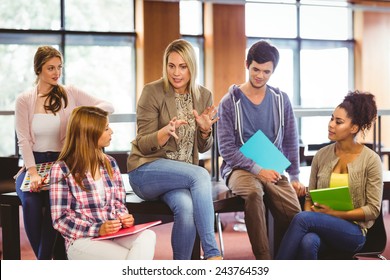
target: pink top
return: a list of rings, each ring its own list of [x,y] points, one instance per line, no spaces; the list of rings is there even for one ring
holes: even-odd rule
[[[37,85],[35,87],[23,93],[16,98],[15,117],[15,126],[18,140],[18,144],[23,158],[25,167],[28,168],[36,165],[32,148],[34,144],[35,140],[34,134],[32,130],[32,123],[37,97]],[[66,108],[62,108],[58,113],[60,117],[60,145],[63,146],[66,134],[67,123],[74,108],[81,106],[96,106],[106,111],[110,114],[114,112],[114,106],[110,103],[94,97],[79,89],[73,86],[64,86],[66,92],[68,97],[68,104]]]

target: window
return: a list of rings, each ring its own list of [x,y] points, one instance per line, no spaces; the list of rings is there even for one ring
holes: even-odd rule
[[[300,36],[303,38],[318,39],[341,40],[345,40],[351,38],[351,34],[352,30],[351,25],[352,19],[350,11],[347,7],[338,7],[316,6],[312,6],[302,5],[300,9]]]
[[[246,23],[246,35],[249,37],[253,36],[272,37],[280,37],[278,38],[288,37],[292,38],[296,37],[297,31],[296,23],[297,19],[296,9],[295,5],[289,4],[274,4],[252,3],[248,3],[245,5]]]
[[[125,32],[134,31],[134,5],[132,0],[109,0],[111,1],[103,0],[96,0],[92,1],[88,0],[65,0],[65,18],[66,28],[69,30],[88,31],[86,32],[95,31],[100,32],[104,31],[119,32]]]
[[[43,45],[51,45],[61,50],[64,56],[64,67],[62,83],[66,85],[71,84],[98,97],[113,102],[115,109],[115,113],[131,113],[135,112],[136,95],[135,90],[135,61],[134,0],[98,0],[94,1],[84,0],[39,0],[35,1],[19,0],[1,0],[0,5],[0,69],[0,79],[2,86],[0,106],[0,120],[3,124],[0,129],[0,133],[3,137],[3,144],[0,148],[0,155],[7,156],[15,149],[14,134],[14,116],[8,112],[14,110],[16,97],[22,92],[34,85],[35,77],[33,69],[33,57],[38,46]],[[135,136],[135,124],[123,123],[110,124],[114,131],[113,141],[107,150],[129,150],[129,143]]]
[[[202,19],[203,21],[202,2],[200,1],[189,0],[187,1],[180,1],[179,6],[180,4],[180,33],[188,35],[203,35],[203,24]]]
[[[196,80],[198,84],[204,85],[204,56],[203,23],[203,6],[201,1],[196,1],[190,0],[188,1],[180,1],[180,33],[182,36],[182,38],[190,42],[195,50],[198,61],[198,76]]]
[[[203,6],[202,1],[196,1],[190,0],[188,1],[180,1],[180,31],[182,38],[190,42],[193,46],[195,50],[197,58],[198,68],[198,75],[196,80],[198,84],[204,85],[205,68],[204,57],[203,21]],[[210,158],[210,150],[204,154],[200,154],[200,159],[206,158]]]
[[[198,60],[198,70],[197,83],[204,85],[204,56],[203,23],[203,7],[201,1],[194,1],[190,0],[188,1],[180,1],[180,32],[183,38],[188,41],[192,44],[195,50]]]
[[[354,46],[352,38],[352,9],[348,8],[344,1],[285,1],[277,3],[260,3],[261,1],[246,3],[246,29],[248,49],[255,42],[261,39],[270,40],[280,51],[280,61],[269,83],[287,93],[294,107],[313,108],[334,108],[353,87],[353,50]],[[301,139],[304,143],[320,143],[329,141],[327,137],[327,126],[330,117],[305,117],[298,120],[299,128],[302,132]]]
[[[13,1],[11,0],[2,0],[0,3],[0,28],[9,29],[29,30],[33,29],[38,30],[59,30],[61,26],[61,19],[60,0],[38,0],[34,1],[24,0]]]

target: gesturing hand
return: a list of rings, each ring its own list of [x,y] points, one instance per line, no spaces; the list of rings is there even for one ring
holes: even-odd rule
[[[166,132],[167,134],[172,136],[176,139],[178,139],[178,137],[176,133],[176,129],[180,127],[181,125],[186,124],[187,124],[187,121],[183,120],[177,120],[177,117],[175,117],[164,127],[166,128]]]
[[[192,110],[196,121],[201,132],[206,132],[210,131],[211,128],[214,123],[218,121],[219,117],[215,117],[217,111],[216,107],[213,105],[211,106],[206,108],[202,113],[200,116],[196,110]]]

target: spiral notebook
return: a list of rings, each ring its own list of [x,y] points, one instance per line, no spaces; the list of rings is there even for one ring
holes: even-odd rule
[[[254,161],[260,166],[265,169],[271,169],[276,171],[280,173],[283,173],[285,169],[291,165],[291,163],[284,155],[269,139],[260,129],[240,148],[240,151],[247,157]]]
[[[345,211],[354,209],[348,186],[341,186],[343,187],[338,187],[319,189],[314,189],[309,191],[312,199],[313,203],[316,202],[320,204],[326,205],[330,207],[335,210]]]

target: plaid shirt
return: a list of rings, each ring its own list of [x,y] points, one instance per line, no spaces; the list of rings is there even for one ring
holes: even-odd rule
[[[114,159],[107,155],[113,168],[113,177],[111,180],[106,169],[100,166],[105,193],[105,200],[102,200],[99,195],[93,178],[91,174],[87,172],[87,177],[83,181],[84,186],[90,191],[83,191],[76,183],[75,179],[69,172],[67,165],[62,161],[56,162],[52,167],[50,173],[50,196],[51,214],[54,228],[64,236],[67,250],[71,243],[78,238],[94,237],[99,236],[99,230],[102,224],[107,220],[116,219],[118,214],[124,213],[128,213],[125,203],[126,195],[119,167]]]

